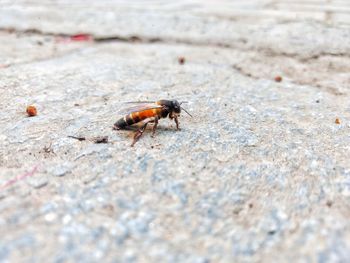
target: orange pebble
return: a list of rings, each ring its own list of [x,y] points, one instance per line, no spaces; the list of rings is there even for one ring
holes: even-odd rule
[[[36,116],[37,114],[37,110],[35,106],[31,105],[27,107],[26,111],[28,115],[28,116],[33,117],[31,116]]]
[[[185,57],[179,57],[178,60],[179,64],[182,65],[185,63]]]
[[[336,118],[335,121],[336,124],[340,124],[340,122],[339,118]]]
[[[282,77],[280,76],[276,76],[274,80],[277,82],[281,82],[282,81]]]

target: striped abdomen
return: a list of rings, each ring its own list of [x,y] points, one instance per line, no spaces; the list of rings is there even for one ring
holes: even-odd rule
[[[154,109],[150,109],[142,111],[136,112],[131,113],[118,120],[114,125],[116,127],[121,129],[131,125],[135,124],[148,118],[151,118],[157,116],[160,118],[162,117],[163,113],[163,109],[161,108],[156,108]]]

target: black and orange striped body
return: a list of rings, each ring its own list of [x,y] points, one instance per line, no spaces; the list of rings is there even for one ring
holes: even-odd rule
[[[161,118],[165,118],[168,116],[169,112],[166,108],[155,108],[153,109],[148,109],[135,112],[128,114],[122,118],[121,118],[113,125],[116,127],[120,129],[122,129],[145,120],[147,119],[151,119],[156,117]],[[159,102],[156,103],[160,106]]]
[[[147,125],[151,122],[153,123],[152,133],[152,137],[153,137],[157,128],[159,119],[168,117],[175,122],[177,130],[180,130],[178,118],[181,112],[181,109],[185,111],[188,115],[192,117],[193,116],[180,106],[183,102],[180,103],[176,100],[160,100],[156,102],[145,101],[131,102],[127,102],[130,103],[137,104],[137,106],[129,107],[119,112],[121,114],[127,114],[122,118],[121,118],[114,124],[113,129],[115,130],[124,129],[130,126],[141,122],[143,123],[135,133],[133,141],[131,145],[132,148],[142,135],[146,129]]]

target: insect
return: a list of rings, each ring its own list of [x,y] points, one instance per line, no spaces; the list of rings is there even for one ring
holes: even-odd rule
[[[180,105],[185,102],[180,103],[176,100],[161,100],[154,102],[145,101],[135,102],[128,102],[131,103],[139,104],[124,110],[126,115],[118,120],[114,125],[113,129],[117,130],[121,129],[125,129],[135,124],[142,122],[143,125],[136,131],[131,147],[135,146],[134,145],[142,135],[146,128],[149,123],[154,123],[152,131],[152,137],[154,137],[157,127],[159,119],[169,117],[175,121],[177,130],[180,130],[179,125],[178,117],[180,116],[181,110],[184,110],[188,115],[192,117],[193,116]]]

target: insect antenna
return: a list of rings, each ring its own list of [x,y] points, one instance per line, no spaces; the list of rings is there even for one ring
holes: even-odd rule
[[[187,110],[182,107],[180,108],[185,111],[190,117],[193,117]]]
[[[193,117],[187,110],[180,106],[182,110],[183,110],[191,117]],[[180,105],[184,103],[188,103],[188,101],[184,101],[180,102]]]

